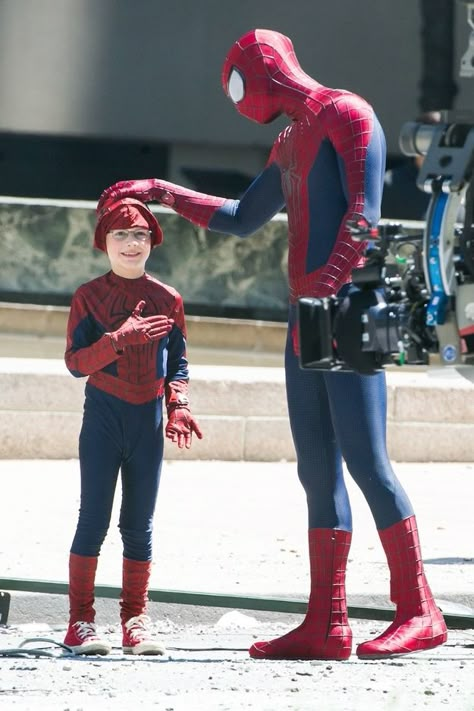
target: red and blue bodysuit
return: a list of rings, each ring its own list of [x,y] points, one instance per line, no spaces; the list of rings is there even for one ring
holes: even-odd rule
[[[289,324],[285,360],[287,394],[290,422],[297,455],[298,475],[307,495],[311,583],[308,612],[302,625],[280,639],[254,644],[249,652],[253,657],[346,659],[351,653],[352,634],[347,619],[345,596],[345,572],[352,531],[351,509],[343,474],[342,460],[367,499],[386,552],[392,576],[392,598],[398,604],[397,621],[377,639],[359,645],[357,652],[360,657],[386,657],[435,646],[447,639],[443,619],[435,606],[423,572],[414,514],[410,501],[391,467],[386,446],[386,389],[384,373],[368,376],[352,373],[307,371],[299,368],[296,332],[296,305],[299,297],[339,295],[350,283],[352,269],[361,262],[364,245],[353,241],[345,223],[362,215],[372,225],[379,220],[385,164],[385,138],[372,107],[362,98],[347,91],[324,87],[305,73],[297,61],[290,39],[274,31],[252,30],[236,42],[223,63],[222,86],[240,114],[263,125],[284,114],[292,121],[276,138],[266,165],[239,201],[201,194],[159,179],[123,181],[106,190],[101,200],[128,195],[165,204],[190,221],[208,229],[243,237],[253,233],[286,205],[288,225]]]
[[[125,279],[112,271],[78,288],[73,297],[70,312],[65,360],[69,371],[76,377],[89,376],[85,388],[84,416],[79,442],[79,453],[81,469],[81,508],[76,532],[71,551],[81,556],[97,556],[109,526],[118,473],[121,468],[123,494],[119,525],[124,547],[124,557],[134,560],[152,560],[152,522],[163,457],[163,400],[167,383],[174,381],[187,381],[186,334],[182,299],[176,291],[147,274],[137,279]],[[110,340],[103,335],[113,332],[123,324],[141,300],[146,302],[141,315],[164,314],[175,321],[168,337],[141,345],[128,346],[120,356],[116,353]]]
[[[161,228],[150,210],[136,199],[108,201],[98,216],[93,246],[107,252],[112,268],[110,272],[79,287],[73,296],[68,323],[65,363],[75,377],[88,376],[79,446],[81,485],[79,517],[69,556],[69,624],[64,643],[78,654],[108,654],[111,647],[97,636],[95,625],[94,588],[99,554],[109,527],[119,471],[122,487],[119,527],[123,545],[122,586],[120,605],[124,652],[134,654],[164,654],[164,648],[150,637],[146,612],[152,563],[152,527],[162,465],[164,444],[163,399],[167,407],[166,436],[181,447],[190,446],[192,433],[202,436],[198,425],[191,416],[187,396],[188,370],[185,321],[182,298],[177,291],[147,274],[144,268],[151,249],[162,242]]]

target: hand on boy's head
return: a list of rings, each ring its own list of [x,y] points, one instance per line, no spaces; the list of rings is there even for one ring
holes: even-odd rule
[[[97,213],[100,214],[106,203],[112,202],[126,198],[132,198],[137,199],[145,203],[157,199],[152,193],[157,181],[153,178],[142,179],[118,181],[104,190],[100,196],[97,207]]]
[[[97,212],[100,217],[107,204],[127,198],[132,198],[140,201],[144,203],[149,202],[155,202],[172,207],[176,201],[175,195],[166,188],[170,185],[167,182],[156,178],[151,178],[147,179],[127,180],[117,182],[104,190],[99,199],[97,207]]]

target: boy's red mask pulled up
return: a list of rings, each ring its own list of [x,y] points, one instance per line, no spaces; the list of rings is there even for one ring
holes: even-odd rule
[[[151,234],[151,248],[160,245],[163,239],[163,234],[160,226],[156,218],[145,204],[133,198],[123,198],[123,199],[106,203],[99,213],[96,225],[94,237],[94,247],[106,252],[106,236],[109,231],[114,230],[123,229],[142,228],[150,230]]]

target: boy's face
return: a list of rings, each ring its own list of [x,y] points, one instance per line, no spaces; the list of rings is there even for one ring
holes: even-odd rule
[[[117,229],[109,231],[106,236],[106,248],[113,272],[119,276],[132,279],[141,277],[145,271],[145,265],[151,251],[151,240],[150,231],[142,227],[132,227],[128,229]]]

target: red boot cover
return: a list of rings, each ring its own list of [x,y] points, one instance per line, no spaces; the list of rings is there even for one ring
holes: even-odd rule
[[[444,643],[447,638],[447,628],[443,617],[436,604],[425,576],[415,515],[379,532],[380,538],[386,554],[391,576],[391,599],[397,605],[394,622],[377,638],[359,645],[356,653],[361,658],[384,658],[431,649]]]
[[[148,598],[148,591],[152,565],[151,561],[139,561],[123,558],[123,570],[122,591],[120,604],[121,610],[121,619],[123,624],[132,618],[146,613]]]
[[[69,559],[69,588],[70,624],[80,621],[85,622],[94,622],[95,618],[94,601],[94,591],[95,579],[98,561],[98,557],[81,556],[71,553]]]
[[[351,540],[351,532],[333,529],[309,529],[309,547],[311,588],[307,611],[304,621],[299,627],[279,638],[269,641],[255,643],[249,650],[250,656],[256,658],[287,659],[317,659],[344,660],[351,655],[352,633],[348,623],[345,588],[345,577],[347,561]]]

